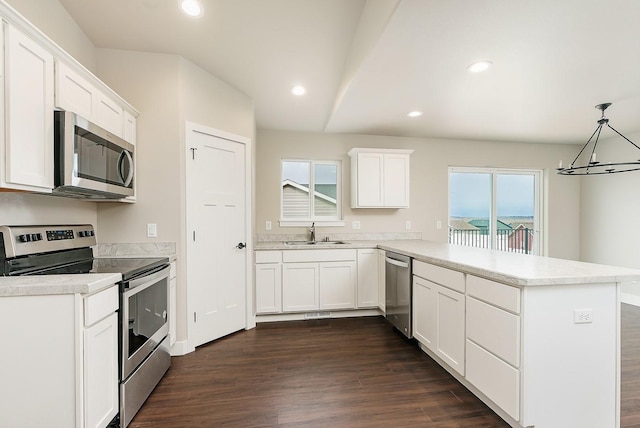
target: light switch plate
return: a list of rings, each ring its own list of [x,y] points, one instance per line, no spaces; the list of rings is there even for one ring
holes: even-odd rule
[[[270,221],[265,221],[265,229],[268,231],[272,229],[272,222]]]
[[[361,228],[361,226],[360,221],[352,221],[352,229],[357,230]]]
[[[156,238],[157,236],[157,224],[147,224],[147,237],[152,238]]]
[[[406,220],[405,222],[405,226],[406,230],[410,230],[411,228],[411,222],[410,220]]]

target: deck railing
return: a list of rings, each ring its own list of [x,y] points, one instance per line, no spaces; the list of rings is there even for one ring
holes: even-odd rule
[[[526,228],[519,228],[517,229],[501,229],[497,230],[496,243],[495,249],[504,251],[528,254],[532,253],[533,245],[533,230]],[[488,231],[480,229],[474,230],[463,230],[450,228],[448,243],[483,248],[492,248],[491,241],[491,237]]]

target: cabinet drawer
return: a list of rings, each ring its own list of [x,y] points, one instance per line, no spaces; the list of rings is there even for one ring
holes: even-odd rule
[[[276,263],[282,261],[282,251],[255,251],[255,263]]]
[[[479,277],[467,275],[467,290],[468,294],[478,299],[512,312],[516,313],[520,313],[521,308],[520,295],[520,289],[518,288],[499,283]]]
[[[467,340],[466,353],[466,378],[484,394],[516,421],[520,419],[520,371],[516,369],[470,341]]]
[[[291,250],[282,252],[282,262],[313,262],[336,261],[356,261],[356,249],[327,249],[325,250]]]
[[[117,310],[119,306],[118,299],[118,287],[114,285],[114,286],[84,298],[84,320],[85,326],[90,326]]]
[[[463,273],[418,261],[414,261],[413,266],[413,273],[418,276],[444,286],[463,293],[465,292],[465,281]]]
[[[489,351],[503,359],[515,367],[519,367],[520,359],[520,317],[475,299],[472,297],[467,297],[466,306],[466,326],[467,338],[482,346]]]

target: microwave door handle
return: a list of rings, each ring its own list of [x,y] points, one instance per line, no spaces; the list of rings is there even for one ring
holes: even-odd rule
[[[127,150],[123,150],[120,154],[118,160],[118,172],[120,177],[123,181],[125,187],[128,187],[130,185],[133,178],[133,160],[130,154]],[[129,166],[129,171],[127,177],[125,178],[122,173],[122,164],[125,157],[127,158]]]

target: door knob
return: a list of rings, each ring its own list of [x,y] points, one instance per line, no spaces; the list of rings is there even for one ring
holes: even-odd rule
[[[241,249],[242,249],[246,247],[245,243],[241,242],[237,244],[236,248]]]

